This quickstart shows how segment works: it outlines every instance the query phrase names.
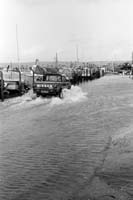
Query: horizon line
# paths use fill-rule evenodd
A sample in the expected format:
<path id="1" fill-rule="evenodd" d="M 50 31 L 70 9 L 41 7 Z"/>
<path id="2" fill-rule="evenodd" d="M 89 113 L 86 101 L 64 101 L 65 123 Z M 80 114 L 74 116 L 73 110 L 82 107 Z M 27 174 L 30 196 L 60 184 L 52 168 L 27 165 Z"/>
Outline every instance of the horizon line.
<path id="1" fill-rule="evenodd" d="M 78 63 L 86 63 L 101 62 L 132 62 L 131 58 L 130 60 L 126 59 L 128 60 L 122 60 L 124 59 L 120 60 L 102 60 L 88 61 L 79 61 Z M 9 61 L 3 61 L 5 62 L 0 62 L 0 64 L 18 64 L 18 62 L 17 61 L 13 62 L 12 61 L 8 62 Z M 66 63 L 64 62 L 69 63 L 76 63 L 78 62 L 76 61 L 70 61 L 72 60 L 67 61 L 63 60 L 65 61 L 58 61 L 58 63 Z M 19 62 L 19 64 L 34 63 L 36 62 L 34 61 L 23 61 Z M 39 63 L 55 63 L 55 61 L 44 61 L 40 60 Z"/>

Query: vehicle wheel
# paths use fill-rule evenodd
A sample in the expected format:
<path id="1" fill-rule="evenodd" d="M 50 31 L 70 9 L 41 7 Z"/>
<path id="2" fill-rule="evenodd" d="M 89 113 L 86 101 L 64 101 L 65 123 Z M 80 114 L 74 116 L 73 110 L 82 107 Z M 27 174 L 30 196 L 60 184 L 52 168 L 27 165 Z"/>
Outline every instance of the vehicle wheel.
<path id="1" fill-rule="evenodd" d="M 5 98 L 9 98 L 10 97 L 9 92 L 10 91 L 4 91 L 3 93 L 5 94 L 3 94 Z"/>
<path id="2" fill-rule="evenodd" d="M 64 97 L 62 89 L 59 93 L 59 98 L 61 99 L 65 98 Z"/>
<path id="3" fill-rule="evenodd" d="M 38 93 L 35 94 L 37 95 L 35 96 L 40 97 L 40 94 Z"/>

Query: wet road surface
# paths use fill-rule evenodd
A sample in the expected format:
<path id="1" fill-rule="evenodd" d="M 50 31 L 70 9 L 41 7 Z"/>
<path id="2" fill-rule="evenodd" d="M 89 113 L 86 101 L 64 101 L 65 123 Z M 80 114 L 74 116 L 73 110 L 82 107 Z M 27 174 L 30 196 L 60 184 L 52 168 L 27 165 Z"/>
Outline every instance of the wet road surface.
<path id="1" fill-rule="evenodd" d="M 133 81 L 127 77 L 115 76 L 105 76 L 103 78 L 77 86 L 73 86 L 70 91 L 65 91 L 65 95 L 64 99 L 55 98 L 49 99 L 32 99 L 32 93 L 26 94 L 25 96 L 7 100 L 3 103 L 0 103 L 0 192 L 0 199 L 3 200 L 50 200 L 95 199 L 98 192 L 99 199 L 113 199 L 132 198 L 131 194 L 123 197 L 117 196 L 115 192 L 111 195 L 110 193 L 100 198 L 100 185 L 103 185 L 104 190 L 108 190 L 101 179 L 107 183 L 107 176 L 100 171 L 103 167 L 112 145 L 113 138 L 117 136 L 123 132 L 127 134 L 132 131 L 133 117 Z M 124 171 L 127 183 L 129 179 L 127 171 Z M 132 178 L 127 185 L 132 187 Z M 112 185 L 117 186 L 111 182 Z"/>

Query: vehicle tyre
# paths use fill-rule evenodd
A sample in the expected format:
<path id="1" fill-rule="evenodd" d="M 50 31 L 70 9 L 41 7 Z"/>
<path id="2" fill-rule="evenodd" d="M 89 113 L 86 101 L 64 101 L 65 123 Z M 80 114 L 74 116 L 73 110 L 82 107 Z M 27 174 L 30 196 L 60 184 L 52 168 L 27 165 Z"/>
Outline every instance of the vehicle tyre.
<path id="1" fill-rule="evenodd" d="M 63 91 L 61 89 L 59 93 L 59 98 L 62 99 L 64 98 Z"/>
<path id="2" fill-rule="evenodd" d="M 40 94 L 38 93 L 35 94 L 37 95 L 35 96 L 40 97 Z"/>
<path id="3" fill-rule="evenodd" d="M 4 90 L 3 94 L 4 92 L 4 97 L 9 98 L 10 96 L 10 95 L 9 91 L 5 90 Z"/>

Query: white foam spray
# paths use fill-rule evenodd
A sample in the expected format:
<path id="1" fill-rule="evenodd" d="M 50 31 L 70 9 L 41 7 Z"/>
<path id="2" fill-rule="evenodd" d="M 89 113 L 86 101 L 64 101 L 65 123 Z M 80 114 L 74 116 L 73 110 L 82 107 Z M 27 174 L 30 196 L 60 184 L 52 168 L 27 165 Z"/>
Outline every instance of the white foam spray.
<path id="1" fill-rule="evenodd" d="M 78 86 L 72 86 L 71 89 L 64 89 L 63 92 L 63 97 L 61 100 L 59 97 L 45 98 L 41 97 L 37 97 L 36 94 L 33 93 L 33 90 L 31 90 L 27 93 L 22 96 L 6 100 L 4 103 L 4 107 L 7 107 L 8 105 L 8 108 L 15 109 L 15 110 L 18 109 L 31 107 L 39 105 L 46 105 L 48 104 L 51 108 L 51 106 L 58 105 L 76 103 L 87 100 L 87 93 L 83 92 L 81 88 Z"/>
<path id="2" fill-rule="evenodd" d="M 87 93 L 83 92 L 81 88 L 78 86 L 72 86 L 71 89 L 64 89 L 63 92 L 63 97 L 62 99 L 58 98 L 52 98 L 51 103 L 50 103 L 52 106 L 55 105 L 67 104 L 76 103 L 87 100 Z"/>

